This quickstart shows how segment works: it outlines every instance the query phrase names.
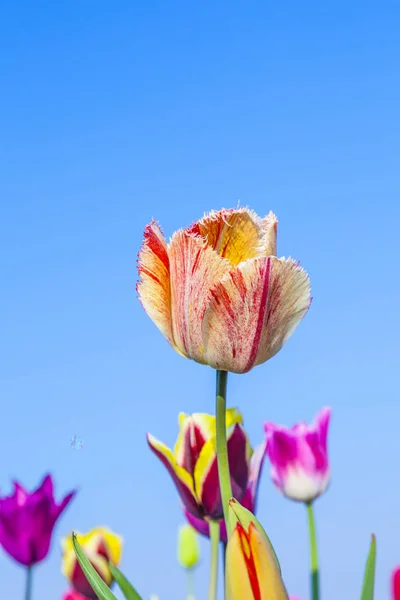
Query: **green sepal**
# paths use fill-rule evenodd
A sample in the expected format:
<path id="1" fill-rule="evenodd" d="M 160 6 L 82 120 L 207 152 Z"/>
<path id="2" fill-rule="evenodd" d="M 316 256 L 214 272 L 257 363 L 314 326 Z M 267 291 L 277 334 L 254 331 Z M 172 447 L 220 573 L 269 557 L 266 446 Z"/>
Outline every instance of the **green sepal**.
<path id="1" fill-rule="evenodd" d="M 229 526 L 233 532 L 235 525 L 235 521 L 239 521 L 242 526 L 247 530 L 251 522 L 253 523 L 269 547 L 274 557 L 280 574 L 281 574 L 281 567 L 277 555 L 269 538 L 263 527 L 253 513 L 241 505 L 236 499 L 232 498 L 229 502 Z"/>
<path id="2" fill-rule="evenodd" d="M 110 563 L 109 562 L 109 567 L 112 575 L 117 584 L 121 590 L 126 600 L 142 600 L 142 598 L 134 588 L 132 585 L 119 569 Z"/>
<path id="3" fill-rule="evenodd" d="M 88 582 L 100 600 L 117 600 L 116 598 L 94 568 L 84 553 L 82 548 L 77 540 L 75 532 L 72 532 L 72 540 L 73 546 L 77 559 Z"/>
<path id="4" fill-rule="evenodd" d="M 361 600 L 374 600 L 375 569 L 376 563 L 376 540 L 375 535 L 372 535 L 369 552 L 366 564 L 364 575 L 362 591 L 361 596 Z"/>

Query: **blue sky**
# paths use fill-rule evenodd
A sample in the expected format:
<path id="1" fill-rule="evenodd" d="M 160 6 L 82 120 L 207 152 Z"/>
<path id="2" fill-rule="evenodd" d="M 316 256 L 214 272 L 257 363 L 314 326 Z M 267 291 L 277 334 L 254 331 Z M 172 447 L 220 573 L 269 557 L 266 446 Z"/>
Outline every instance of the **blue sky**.
<path id="1" fill-rule="evenodd" d="M 185 598 L 185 581 L 176 561 L 176 533 L 182 518 L 175 488 L 144 441 L 147 430 L 171 445 L 176 436 L 178 412 L 213 411 L 214 372 L 177 356 L 142 310 L 136 296 L 136 258 L 145 224 L 156 217 L 167 236 L 213 209 L 243 204 L 264 215 L 272 209 L 279 217 L 278 254 L 295 256 L 310 273 L 314 302 L 305 320 L 278 356 L 244 376 L 230 376 L 228 404 L 241 408 L 253 445 L 261 442 L 265 419 L 287 424 L 310 419 L 323 404 L 333 406 L 330 448 L 333 475 L 331 489 L 316 505 L 324 600 L 357 599 L 371 531 L 378 535 L 377 600 L 387 599 L 389 572 L 400 560 L 399 394 L 398 390 L 399 308 L 400 291 L 398 259 L 400 170 L 399 4 L 394 2 L 261 2 L 114 2 L 83 0 L 58 3 L 4 2 L 0 10 L 0 168 L 1 384 L 0 489 L 8 493 L 13 476 L 32 488 L 48 470 L 55 475 L 58 496 L 79 485 L 80 492 L 56 528 L 50 557 L 35 570 L 35 600 L 57 600 L 67 587 L 60 572 L 59 537 L 73 528 L 87 530 L 103 523 L 126 537 L 122 567 L 145 597 L 156 591 L 162 600 Z M 282 498 L 270 483 L 267 464 L 260 489 L 259 514 L 277 549 L 290 593 L 308 599 L 308 553 L 305 509 Z M 0 553 L 0 596 L 6 600 L 23 598 L 23 571 Z M 202 564 L 197 573 L 198 599 L 207 597 L 208 547 L 204 540 Z M 75 433 L 84 440 L 84 449 L 74 452 L 68 443 Z"/>

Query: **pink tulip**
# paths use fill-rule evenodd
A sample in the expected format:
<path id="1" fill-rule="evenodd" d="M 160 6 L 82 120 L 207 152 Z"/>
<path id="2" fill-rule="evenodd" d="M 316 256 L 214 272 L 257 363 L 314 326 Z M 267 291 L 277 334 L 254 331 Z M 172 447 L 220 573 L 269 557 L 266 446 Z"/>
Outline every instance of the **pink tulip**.
<path id="1" fill-rule="evenodd" d="M 400 567 L 398 567 L 393 571 L 392 576 L 392 596 L 393 600 L 400 600 Z"/>
<path id="2" fill-rule="evenodd" d="M 268 423 L 264 424 L 267 440 L 267 454 L 272 464 L 271 475 L 273 481 L 279 490 L 287 497 L 294 500 L 308 503 L 322 494 L 326 489 L 330 480 L 330 472 L 327 448 L 327 437 L 331 411 L 328 407 L 320 411 L 312 425 L 301 423 L 289 428 Z"/>
<path id="3" fill-rule="evenodd" d="M 64 594 L 62 598 L 62 600 L 89 600 L 87 597 L 74 590 L 70 590 Z"/>
<path id="4" fill-rule="evenodd" d="M 15 560 L 22 565 L 29 567 L 43 560 L 48 555 L 54 525 L 63 511 L 75 495 L 75 490 L 64 497 L 60 504 L 56 503 L 53 492 L 53 482 L 51 476 L 47 475 L 37 489 L 31 493 L 27 492 L 18 482 L 14 482 L 14 493 L 7 497 L 0 497 L 0 543 L 4 550 Z"/>

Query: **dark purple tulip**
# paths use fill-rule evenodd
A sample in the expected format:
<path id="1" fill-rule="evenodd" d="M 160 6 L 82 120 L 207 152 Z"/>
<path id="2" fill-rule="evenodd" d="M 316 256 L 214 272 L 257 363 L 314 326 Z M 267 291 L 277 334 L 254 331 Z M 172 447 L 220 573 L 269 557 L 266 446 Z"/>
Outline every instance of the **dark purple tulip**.
<path id="1" fill-rule="evenodd" d="M 55 501 L 53 493 L 53 482 L 51 476 L 47 474 L 40 485 L 33 493 L 28 493 L 18 482 L 14 482 L 14 493 L 9 496 L 0 497 L 0 543 L 5 551 L 15 560 L 22 565 L 29 567 L 43 560 L 48 555 L 53 528 L 59 516 L 77 492 L 73 491 L 66 496 L 59 505 Z"/>

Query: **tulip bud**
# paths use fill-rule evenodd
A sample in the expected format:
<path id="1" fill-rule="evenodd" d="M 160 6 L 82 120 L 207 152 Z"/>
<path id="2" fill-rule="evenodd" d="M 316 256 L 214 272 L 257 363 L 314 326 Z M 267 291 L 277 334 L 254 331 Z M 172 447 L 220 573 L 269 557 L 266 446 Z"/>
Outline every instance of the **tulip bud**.
<path id="1" fill-rule="evenodd" d="M 108 586 L 112 585 L 113 577 L 109 565 L 118 566 L 121 558 L 123 541 L 121 537 L 104 527 L 98 527 L 85 534 L 78 534 L 76 537 L 86 556 L 99 575 Z M 63 550 L 62 571 L 72 585 L 73 589 L 77 591 L 85 597 L 93 600 L 97 600 L 97 596 L 88 581 L 78 562 L 73 546 L 72 536 L 66 536 L 61 542 Z"/>
<path id="2" fill-rule="evenodd" d="M 189 525 L 183 525 L 179 528 L 178 541 L 178 561 L 181 566 L 186 569 L 192 569 L 198 564 L 200 557 L 200 553 L 197 532 Z"/>
<path id="3" fill-rule="evenodd" d="M 279 564 L 267 535 L 255 517 L 235 500 L 231 499 L 229 504 L 230 524 L 233 533 L 229 538 L 226 554 L 226 600 L 282 600 L 289 600 L 281 575 Z"/>

